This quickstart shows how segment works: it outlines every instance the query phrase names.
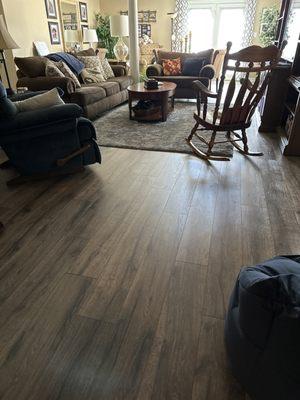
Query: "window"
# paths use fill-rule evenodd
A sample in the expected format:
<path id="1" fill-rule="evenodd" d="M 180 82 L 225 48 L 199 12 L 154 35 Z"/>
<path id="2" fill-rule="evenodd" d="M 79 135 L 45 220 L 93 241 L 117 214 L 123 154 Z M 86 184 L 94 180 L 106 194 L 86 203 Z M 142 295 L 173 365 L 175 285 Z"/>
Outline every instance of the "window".
<path id="1" fill-rule="evenodd" d="M 244 2 L 229 2 L 225 0 L 215 0 L 205 3 L 203 2 L 191 1 L 191 9 L 189 13 L 189 29 L 192 33 L 192 51 L 195 52 L 211 48 L 219 49 L 226 48 L 226 44 L 229 40 L 233 42 L 233 50 L 235 51 L 241 48 L 245 21 L 244 14 Z"/>
<path id="2" fill-rule="evenodd" d="M 288 42 L 283 55 L 284 57 L 285 58 L 289 60 L 293 60 L 294 57 L 296 52 L 297 45 L 299 40 L 300 28 L 300 1 L 294 1 L 292 4 L 290 13 L 290 17 L 288 22 L 286 31 L 285 36 Z"/>

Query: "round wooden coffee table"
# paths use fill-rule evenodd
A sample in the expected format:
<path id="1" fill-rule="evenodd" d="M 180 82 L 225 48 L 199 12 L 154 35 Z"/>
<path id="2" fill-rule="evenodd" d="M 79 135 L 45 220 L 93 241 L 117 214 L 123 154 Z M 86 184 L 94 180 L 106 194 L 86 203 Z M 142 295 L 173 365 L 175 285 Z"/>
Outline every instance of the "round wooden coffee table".
<path id="1" fill-rule="evenodd" d="M 166 121 L 168 116 L 169 108 L 169 104 L 168 100 L 171 99 L 171 109 L 174 109 L 174 99 L 175 91 L 177 84 L 170 82 L 163 82 L 158 89 L 147 89 L 144 87 L 144 83 L 139 83 L 132 85 L 128 87 L 129 100 L 129 115 L 130 119 L 135 119 L 141 121 L 154 120 L 155 118 L 151 117 L 151 110 L 149 110 L 149 113 L 145 113 L 145 116 L 133 117 L 133 113 L 132 104 L 134 100 L 152 100 L 158 103 L 160 107 L 160 113 L 159 117 L 162 121 Z"/>

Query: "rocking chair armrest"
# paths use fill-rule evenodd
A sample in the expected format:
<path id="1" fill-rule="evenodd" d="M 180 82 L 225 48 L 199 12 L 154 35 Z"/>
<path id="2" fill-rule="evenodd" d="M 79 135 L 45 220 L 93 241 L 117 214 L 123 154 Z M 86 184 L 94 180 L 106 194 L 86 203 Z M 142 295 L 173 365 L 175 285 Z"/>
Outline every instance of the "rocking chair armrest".
<path id="1" fill-rule="evenodd" d="M 217 98 L 218 94 L 213 92 L 207 88 L 204 84 L 197 80 L 193 82 L 193 86 L 195 90 L 201 94 L 205 95 L 205 96 L 213 98 Z"/>

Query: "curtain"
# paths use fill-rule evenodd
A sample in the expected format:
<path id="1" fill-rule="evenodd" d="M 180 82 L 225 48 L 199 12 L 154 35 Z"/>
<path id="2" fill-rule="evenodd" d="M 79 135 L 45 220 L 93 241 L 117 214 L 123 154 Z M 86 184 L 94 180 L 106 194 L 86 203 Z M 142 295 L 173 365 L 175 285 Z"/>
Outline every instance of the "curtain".
<path id="1" fill-rule="evenodd" d="M 181 42 L 184 37 L 188 32 L 188 18 L 189 4 L 189 0 L 176 0 L 175 11 L 177 14 L 176 18 L 174 19 L 173 28 L 172 47 L 172 51 L 180 51 L 181 49 Z"/>
<path id="2" fill-rule="evenodd" d="M 243 48 L 251 45 L 254 37 L 254 25 L 256 12 L 257 0 L 246 0 L 245 9 L 245 25 L 242 44 L 243 44 Z"/>

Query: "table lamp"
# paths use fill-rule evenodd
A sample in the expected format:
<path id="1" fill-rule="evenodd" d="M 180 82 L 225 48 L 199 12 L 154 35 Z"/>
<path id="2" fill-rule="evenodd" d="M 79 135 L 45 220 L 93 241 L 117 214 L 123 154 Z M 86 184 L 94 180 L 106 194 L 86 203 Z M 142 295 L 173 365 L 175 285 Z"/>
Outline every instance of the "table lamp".
<path id="1" fill-rule="evenodd" d="M 6 61 L 4 51 L 6 50 L 19 48 L 19 47 L 14 41 L 7 30 L 3 15 L 0 15 L 0 63 L 4 65 L 4 68 L 7 80 L 8 85 L 10 90 L 12 90 L 10 81 L 8 73 Z"/>
<path id="2" fill-rule="evenodd" d="M 118 61 L 126 61 L 129 52 L 128 49 L 127 45 L 123 42 L 123 37 L 128 37 L 129 35 L 128 16 L 126 15 L 115 15 L 110 17 L 110 28 L 111 36 L 114 37 L 118 37 L 118 41 L 114 47 L 114 53 Z"/>
<path id="3" fill-rule="evenodd" d="M 92 48 L 93 47 L 93 43 L 98 43 L 98 38 L 97 33 L 95 29 L 83 29 L 83 40 L 84 42 L 88 42 L 90 47 Z"/>
<path id="4" fill-rule="evenodd" d="M 79 32 L 78 30 L 66 29 L 64 32 L 64 36 L 66 44 L 67 43 L 69 43 L 71 48 L 76 50 L 80 41 Z"/>

